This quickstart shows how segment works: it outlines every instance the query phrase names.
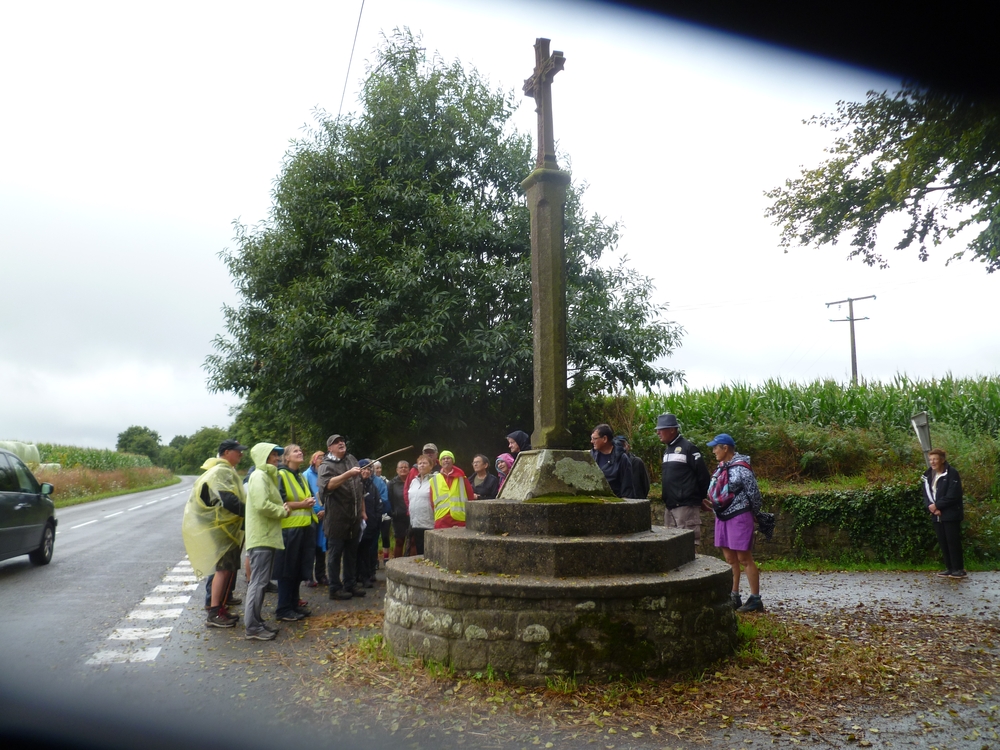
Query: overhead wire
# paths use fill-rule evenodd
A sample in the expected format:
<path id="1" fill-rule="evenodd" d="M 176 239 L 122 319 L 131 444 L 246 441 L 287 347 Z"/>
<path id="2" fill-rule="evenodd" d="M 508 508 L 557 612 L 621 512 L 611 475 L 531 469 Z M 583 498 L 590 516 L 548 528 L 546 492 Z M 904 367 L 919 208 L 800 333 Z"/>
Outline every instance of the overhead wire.
<path id="1" fill-rule="evenodd" d="M 339 120 L 342 113 L 342 109 L 346 93 L 346 89 L 348 85 L 350 72 L 352 64 L 358 35 L 365 2 L 365 0 L 362 0 L 361 4 L 353 42 L 348 65 L 345 75 L 345 81 L 342 92 L 342 95 L 338 109 L 337 120 Z"/>

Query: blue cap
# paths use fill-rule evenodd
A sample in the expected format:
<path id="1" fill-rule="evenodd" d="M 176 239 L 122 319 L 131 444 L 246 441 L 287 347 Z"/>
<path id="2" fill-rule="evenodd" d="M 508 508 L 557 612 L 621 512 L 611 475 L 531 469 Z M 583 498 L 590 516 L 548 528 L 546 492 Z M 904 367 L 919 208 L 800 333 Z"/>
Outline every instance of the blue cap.
<path id="1" fill-rule="evenodd" d="M 367 458 L 363 458 L 358 462 L 359 468 L 363 468 L 371 464 L 372 462 L 371 460 Z"/>
<path id="2" fill-rule="evenodd" d="M 732 437 L 728 434 L 722 433 L 717 436 L 707 443 L 708 447 L 713 447 L 717 445 L 726 445 L 735 448 L 735 443 Z"/>

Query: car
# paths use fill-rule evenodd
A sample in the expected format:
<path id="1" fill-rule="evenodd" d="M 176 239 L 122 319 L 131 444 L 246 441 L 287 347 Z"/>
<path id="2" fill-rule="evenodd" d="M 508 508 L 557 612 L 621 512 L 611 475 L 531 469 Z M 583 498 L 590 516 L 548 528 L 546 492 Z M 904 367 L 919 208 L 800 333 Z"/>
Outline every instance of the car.
<path id="1" fill-rule="evenodd" d="M 55 507 L 52 499 L 53 485 L 38 482 L 32 473 L 16 454 L 0 448 L 0 561 L 26 554 L 33 564 L 47 565 L 52 559 L 57 521 L 55 517 Z"/>

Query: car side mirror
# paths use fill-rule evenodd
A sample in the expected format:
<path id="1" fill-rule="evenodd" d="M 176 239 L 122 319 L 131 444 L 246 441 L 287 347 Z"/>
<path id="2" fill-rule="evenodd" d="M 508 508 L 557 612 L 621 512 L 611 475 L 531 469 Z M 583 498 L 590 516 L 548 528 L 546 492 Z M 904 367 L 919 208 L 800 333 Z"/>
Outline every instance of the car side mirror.
<path id="1" fill-rule="evenodd" d="M 54 490 L 54 486 L 49 483 L 45 482 L 41 484 L 41 494 L 45 496 L 51 495 Z"/>

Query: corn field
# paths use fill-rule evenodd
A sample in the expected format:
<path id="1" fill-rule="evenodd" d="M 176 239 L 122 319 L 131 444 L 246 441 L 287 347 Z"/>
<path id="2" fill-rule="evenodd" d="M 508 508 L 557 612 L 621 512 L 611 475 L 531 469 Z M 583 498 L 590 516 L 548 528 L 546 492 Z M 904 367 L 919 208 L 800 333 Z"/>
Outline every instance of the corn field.
<path id="1" fill-rule="evenodd" d="M 82 468 L 98 471 L 116 471 L 125 469 L 146 468 L 152 467 L 152 463 L 147 456 L 118 452 L 105 449 L 95 449 L 39 443 L 38 447 L 41 463 L 58 463 L 65 469 L 76 468 Z"/>

